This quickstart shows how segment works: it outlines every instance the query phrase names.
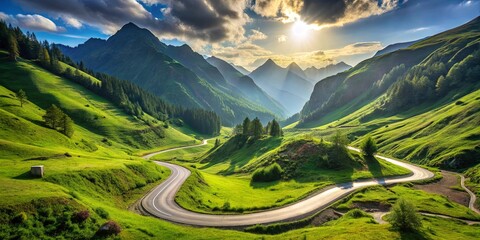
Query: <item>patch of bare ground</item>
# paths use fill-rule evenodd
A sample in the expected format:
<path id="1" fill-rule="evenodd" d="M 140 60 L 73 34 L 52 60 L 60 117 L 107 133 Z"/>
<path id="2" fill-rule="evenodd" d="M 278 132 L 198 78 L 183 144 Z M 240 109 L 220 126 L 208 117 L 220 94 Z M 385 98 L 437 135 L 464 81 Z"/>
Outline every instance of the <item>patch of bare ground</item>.
<path id="1" fill-rule="evenodd" d="M 353 208 L 358 208 L 363 210 L 366 212 L 388 212 L 391 206 L 389 204 L 385 204 L 378 202 L 371 201 L 367 201 L 365 202 L 356 202 L 353 204 Z"/>
<path id="2" fill-rule="evenodd" d="M 443 178 L 439 181 L 427 184 L 421 185 L 415 185 L 414 188 L 428 192 L 442 195 L 446 197 L 450 200 L 468 207 L 470 197 L 468 193 L 461 189 L 460 184 L 460 177 L 456 174 L 451 172 L 445 171 L 441 171 Z"/>
<path id="3" fill-rule="evenodd" d="M 311 224 L 311 225 L 315 226 L 319 226 L 329 221 L 331 221 L 339 218 L 340 216 L 341 218 L 341 214 L 329 208 L 325 210 L 312 219 Z"/>

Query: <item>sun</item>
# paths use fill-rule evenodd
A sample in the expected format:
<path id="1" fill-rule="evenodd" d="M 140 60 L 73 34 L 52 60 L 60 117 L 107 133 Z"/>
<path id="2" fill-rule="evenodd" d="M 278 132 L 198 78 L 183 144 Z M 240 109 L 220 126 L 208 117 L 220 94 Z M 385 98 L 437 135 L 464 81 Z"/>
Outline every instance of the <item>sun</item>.
<path id="1" fill-rule="evenodd" d="M 293 38 L 299 40 L 303 40 L 307 39 L 310 33 L 311 29 L 309 25 L 303 21 L 299 20 L 298 20 L 294 22 L 292 26 L 292 34 Z"/>

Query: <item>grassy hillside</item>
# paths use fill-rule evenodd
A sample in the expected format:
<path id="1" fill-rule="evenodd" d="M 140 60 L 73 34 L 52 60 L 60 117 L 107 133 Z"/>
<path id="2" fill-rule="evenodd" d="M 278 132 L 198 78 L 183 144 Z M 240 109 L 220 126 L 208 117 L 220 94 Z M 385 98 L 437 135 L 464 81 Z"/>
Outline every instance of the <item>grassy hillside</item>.
<path id="1" fill-rule="evenodd" d="M 375 236 L 384 236 L 392 238 L 400 238 L 400 233 L 388 230 L 388 225 L 372 224 L 370 218 L 354 219 L 350 217 L 345 217 L 321 227 L 313 227 L 273 236 L 267 236 L 236 231 L 182 226 L 150 217 L 141 216 L 125 209 L 147 191 L 168 176 L 168 171 L 152 163 L 144 161 L 130 154 L 139 151 L 146 151 L 150 143 L 140 140 L 148 137 L 132 137 L 142 133 L 148 134 L 148 127 L 141 120 L 129 117 L 110 103 L 85 89 L 60 77 L 55 76 L 27 61 L 11 63 L 1 59 L 0 110 L 0 209 L 0 239 L 20 238 L 81 238 L 85 239 L 93 237 L 103 223 L 112 220 L 120 224 L 121 232 L 116 238 L 127 239 L 179 239 L 266 239 L 316 237 L 320 236 L 332 239 L 342 239 L 361 229 L 365 239 Z M 46 112 L 42 106 L 47 106 L 51 101 L 55 102 L 73 116 L 75 123 L 75 133 L 71 139 L 57 132 L 44 127 L 41 116 Z M 456 238 L 475 235 L 472 229 L 458 223 L 434 218 L 424 218 L 425 234 L 432 237 L 432 231 Z M 166 137 L 156 142 L 163 148 L 193 140 L 170 127 L 166 130 Z M 31 178 L 28 172 L 30 166 L 40 164 L 45 165 L 45 177 L 41 179 Z M 25 89 L 30 100 L 21 108 L 13 93 L 19 88 Z M 82 222 L 78 217 L 82 211 L 88 211 L 90 216 Z M 78 111 L 87 116 L 105 116 L 94 121 L 74 112 Z M 207 181 L 224 180 L 221 176 L 206 176 Z M 276 192 L 273 187 L 262 190 L 265 195 Z M 292 189 L 301 185 L 291 183 L 292 191 L 303 191 Z M 110 140 L 106 143 L 101 141 L 106 136 Z M 241 186 L 245 183 L 240 179 Z"/>
<path id="2" fill-rule="evenodd" d="M 366 60 L 349 70 L 320 82 L 316 85 L 309 101 L 302 110 L 299 127 L 312 127 L 326 124 L 351 114 L 379 98 L 382 99 L 375 105 L 376 113 L 387 115 L 407 111 L 418 106 L 424 104 L 424 111 L 430 110 L 429 105 L 435 105 L 442 101 L 444 96 L 450 94 L 461 96 L 475 91 L 478 76 L 480 69 L 474 62 L 478 62 L 479 40 L 480 33 L 478 29 L 480 17 L 464 25 L 423 40 L 407 48 Z"/>
<path id="3" fill-rule="evenodd" d="M 139 226 L 129 230 L 132 226 L 129 221 L 138 222 L 142 217 L 126 210 L 130 204 L 169 175 L 169 171 L 132 155 L 140 149 L 147 149 L 154 145 L 166 148 L 191 142 L 193 139 L 170 127 L 164 130 L 166 135 L 161 139 L 142 119 L 137 119 L 126 115 L 109 102 L 95 95 L 83 87 L 48 72 L 29 61 L 8 62 L 3 52 L 0 61 L 0 137 L 0 192 L 1 238 L 13 238 L 20 234 L 24 237 L 45 238 L 45 234 L 49 236 L 80 236 L 91 237 L 107 219 L 118 221 L 124 230 L 121 236 L 127 238 L 134 238 L 153 234 Z M 75 122 L 75 133 L 71 139 L 60 133 L 44 126 L 42 117 L 45 113 L 44 108 L 55 102 L 71 116 Z M 44 165 L 46 176 L 42 179 L 31 178 L 29 171 L 32 165 Z M 26 92 L 29 100 L 24 106 L 20 107 L 14 92 L 21 88 Z M 75 214 L 83 210 L 88 210 L 91 217 L 84 223 L 80 224 L 74 221 Z M 60 227 L 61 217 L 72 219 L 67 230 Z M 162 234 L 175 234 L 174 225 L 162 223 L 168 230 Z M 26 220 L 16 220 L 15 216 L 26 215 Z M 16 221 L 22 221 L 15 225 L 9 225 Z M 159 221 L 152 219 L 150 225 Z"/>
<path id="4" fill-rule="evenodd" d="M 54 75 L 28 61 L 10 62 L 6 59 L 6 55 L 2 54 L 0 61 L 1 76 L 0 84 L 14 92 L 23 89 L 32 103 L 38 106 L 35 111 L 21 110 L 26 114 L 25 119 L 38 123 L 42 121 L 41 116 L 45 113 L 40 113 L 38 108 L 46 109 L 52 104 L 59 106 L 72 118 L 78 127 L 77 134 L 75 134 L 74 139 L 78 137 L 78 141 L 90 139 L 99 144 L 104 137 L 114 142 L 129 146 L 126 148 L 149 148 L 169 144 L 173 145 L 191 141 L 192 139 L 171 128 L 162 130 L 167 136 L 163 138 L 159 136 L 144 122 L 154 120 L 146 114 L 142 120 L 129 116 L 109 102 L 77 84 Z M 4 94 L 3 100 L 7 102 L 3 109 L 15 113 L 17 112 L 16 102 L 13 98 L 14 93 Z M 91 137 L 81 136 L 87 128 L 89 132 L 103 136 Z M 21 137 L 14 134 L 7 134 L 3 139 L 15 141 L 9 138 Z M 162 126 L 161 122 L 154 127 Z M 18 138 L 18 142 L 26 143 Z M 32 113 L 37 113 L 35 117 Z"/>
<path id="5" fill-rule="evenodd" d="M 301 113 L 301 119 L 297 127 L 319 128 L 319 135 L 328 135 L 335 129 L 341 129 L 349 134 L 353 144 L 358 145 L 363 135 L 370 134 L 378 141 L 380 152 L 419 163 L 453 169 L 466 169 L 479 163 L 480 149 L 478 134 L 480 118 L 479 86 L 478 79 L 480 72 L 478 64 L 480 57 L 479 33 L 480 17 L 467 24 L 420 41 L 407 48 L 366 60 L 348 71 L 326 79 L 318 84 L 309 102 Z"/>

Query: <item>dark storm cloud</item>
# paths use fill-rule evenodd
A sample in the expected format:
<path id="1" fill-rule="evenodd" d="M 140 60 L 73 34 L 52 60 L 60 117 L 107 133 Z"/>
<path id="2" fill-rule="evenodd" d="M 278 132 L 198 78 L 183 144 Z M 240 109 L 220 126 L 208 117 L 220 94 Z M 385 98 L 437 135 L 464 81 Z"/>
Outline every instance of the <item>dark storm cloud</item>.
<path id="1" fill-rule="evenodd" d="M 243 26 L 248 20 L 246 16 L 243 12 L 245 5 L 245 1 L 213 0 L 200 1 L 196 0 L 148 0 L 142 1 L 150 5 L 159 3 L 164 4 L 168 7 L 161 9 L 165 18 L 157 19 L 138 2 L 134 0 L 64 0 L 60 1 L 56 0 L 18 0 L 22 5 L 37 11 L 41 11 L 53 16 L 66 19 L 73 18 L 83 23 L 98 27 L 105 33 L 112 34 L 127 22 L 133 22 L 141 26 L 149 29 L 159 36 L 168 37 L 177 37 L 214 42 L 235 38 L 244 33 Z M 155 5 L 151 8 L 155 9 Z"/>
<path id="2" fill-rule="evenodd" d="M 305 22 L 310 23 L 315 23 L 319 22 L 324 23 L 333 23 L 337 21 L 341 18 L 345 16 L 346 9 L 347 5 L 347 2 L 343 0 L 324 0 L 320 1 L 316 0 L 305 0 L 300 14 Z"/>

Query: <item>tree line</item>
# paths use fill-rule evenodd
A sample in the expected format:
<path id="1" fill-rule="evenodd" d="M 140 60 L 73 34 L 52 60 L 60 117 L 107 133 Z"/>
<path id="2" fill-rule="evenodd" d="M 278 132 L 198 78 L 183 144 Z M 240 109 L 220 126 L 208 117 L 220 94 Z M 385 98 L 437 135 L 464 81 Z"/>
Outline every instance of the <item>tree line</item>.
<path id="1" fill-rule="evenodd" d="M 235 136 L 241 134 L 245 136 L 251 136 L 255 138 L 259 138 L 263 135 L 269 135 L 274 137 L 278 137 L 283 136 L 283 132 L 278 122 L 274 119 L 273 120 L 268 122 L 266 126 L 264 127 L 261 122 L 258 118 L 251 120 L 247 117 L 246 117 L 243 122 L 243 123 L 236 126 L 235 127 L 233 132 Z"/>
<path id="2" fill-rule="evenodd" d="M 96 73 L 90 70 L 86 69 L 83 63 L 75 63 L 68 57 L 63 54 L 56 45 L 38 41 L 34 33 L 23 33 L 20 28 L 16 27 L 8 26 L 4 21 L 0 21 L 0 48 L 9 51 L 9 57 L 12 61 L 16 61 L 18 57 L 35 61 L 43 67 L 53 73 L 75 82 L 85 87 L 95 93 L 109 100 L 124 110 L 127 114 L 139 117 L 146 113 L 162 121 L 165 121 L 170 118 L 180 118 L 195 131 L 202 134 L 216 135 L 220 133 L 221 123 L 220 117 L 215 112 L 202 109 L 191 109 L 173 105 L 168 103 L 162 99 L 142 89 L 136 85 L 128 81 L 121 80 L 103 73 Z M 101 81 L 99 82 L 93 79 L 83 72 L 87 73 Z M 73 68 L 61 66 L 61 62 L 65 63 Z"/>

